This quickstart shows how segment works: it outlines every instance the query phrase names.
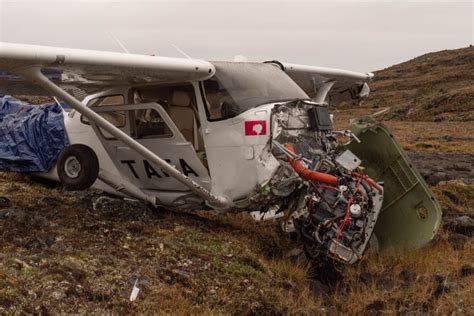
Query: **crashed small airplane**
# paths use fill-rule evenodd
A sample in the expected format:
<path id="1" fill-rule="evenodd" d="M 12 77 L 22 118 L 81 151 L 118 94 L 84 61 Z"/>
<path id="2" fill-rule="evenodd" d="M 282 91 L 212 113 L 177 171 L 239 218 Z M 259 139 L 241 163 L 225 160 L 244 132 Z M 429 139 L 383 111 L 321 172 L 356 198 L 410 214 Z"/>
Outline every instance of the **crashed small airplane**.
<path id="1" fill-rule="evenodd" d="M 387 128 L 369 117 L 353 121 L 350 130 L 334 131 L 330 107 L 345 102 L 359 102 L 368 96 L 372 74 L 270 61 L 261 63 L 208 61 L 4 43 L 0 43 L 0 95 L 55 96 L 68 104 L 72 109 L 59 108 L 57 119 L 44 120 L 43 126 L 60 121 L 66 140 L 51 158 L 47 167 L 26 171 L 60 181 L 68 190 L 84 190 L 92 186 L 120 196 L 127 196 L 157 206 L 192 210 L 215 209 L 223 212 L 248 211 L 258 220 L 281 217 L 283 230 L 296 233 L 308 258 L 328 257 L 344 263 L 354 263 L 362 257 L 370 241 L 376 241 L 380 248 L 414 248 L 424 246 L 433 238 L 440 223 L 441 211 L 430 190 Z M 45 140 L 36 154 L 41 157 L 55 141 Z M 21 110 L 15 107 L 9 117 L 20 115 Z M 3 105 L 12 101 L 11 97 L 3 97 Z M 4 126 L 2 133 L 15 133 Z M 25 160 L 10 160 L 17 165 Z M 15 144 L 8 149 L 15 152 Z"/>

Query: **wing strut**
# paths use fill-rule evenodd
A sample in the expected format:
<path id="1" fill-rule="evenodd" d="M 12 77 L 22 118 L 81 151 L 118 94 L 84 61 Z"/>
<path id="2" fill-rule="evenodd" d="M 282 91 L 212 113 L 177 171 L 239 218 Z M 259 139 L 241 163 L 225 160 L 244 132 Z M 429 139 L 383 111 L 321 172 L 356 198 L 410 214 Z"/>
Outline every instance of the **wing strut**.
<path id="1" fill-rule="evenodd" d="M 161 158 L 106 120 L 71 95 L 49 80 L 41 71 L 41 67 L 27 67 L 29 68 L 17 69 L 14 71 L 27 79 L 43 88 L 53 94 L 64 100 L 80 113 L 124 143 L 148 160 L 158 166 L 164 171 L 190 189 L 192 192 L 206 200 L 210 206 L 217 208 L 228 208 L 233 205 L 232 201 L 223 196 L 216 196 L 185 175 Z"/>

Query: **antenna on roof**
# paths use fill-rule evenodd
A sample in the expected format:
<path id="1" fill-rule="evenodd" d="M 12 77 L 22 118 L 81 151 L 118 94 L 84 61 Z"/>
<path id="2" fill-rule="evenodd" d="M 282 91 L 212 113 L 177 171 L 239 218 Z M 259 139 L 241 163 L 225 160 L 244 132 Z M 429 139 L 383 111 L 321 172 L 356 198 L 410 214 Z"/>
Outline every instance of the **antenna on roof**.
<path id="1" fill-rule="evenodd" d="M 121 48 L 125 53 L 130 54 L 130 51 L 123 45 L 119 39 L 112 34 L 113 33 L 109 31 L 109 32 L 106 33 L 121 47 Z"/>
<path id="2" fill-rule="evenodd" d="M 192 57 L 191 57 L 187 54 L 181 49 L 176 45 L 172 44 L 173 47 L 180 53 L 185 57 L 189 59 L 192 59 Z"/>

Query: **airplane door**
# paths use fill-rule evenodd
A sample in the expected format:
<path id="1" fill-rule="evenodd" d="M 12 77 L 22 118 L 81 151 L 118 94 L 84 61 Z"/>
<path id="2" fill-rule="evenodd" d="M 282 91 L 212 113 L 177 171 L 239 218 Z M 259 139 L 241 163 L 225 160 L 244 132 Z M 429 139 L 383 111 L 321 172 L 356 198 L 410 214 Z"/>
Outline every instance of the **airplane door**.
<path id="1" fill-rule="evenodd" d="M 93 109 L 99 114 L 163 159 L 173 165 L 185 175 L 191 178 L 205 188 L 210 189 L 210 179 L 208 171 L 196 154 L 192 143 L 186 140 L 162 106 L 156 103 L 145 103 L 129 105 L 103 106 Z M 96 125 L 92 124 L 95 131 L 104 147 L 121 174 L 141 189 L 168 191 L 188 191 L 189 189 L 155 165 L 145 159 L 138 153 Z"/>

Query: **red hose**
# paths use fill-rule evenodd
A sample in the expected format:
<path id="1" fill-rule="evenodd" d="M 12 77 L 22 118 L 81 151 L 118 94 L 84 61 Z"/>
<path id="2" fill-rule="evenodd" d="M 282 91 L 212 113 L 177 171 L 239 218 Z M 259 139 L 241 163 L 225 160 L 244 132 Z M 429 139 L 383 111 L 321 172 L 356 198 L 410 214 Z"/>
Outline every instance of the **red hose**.
<path id="1" fill-rule="evenodd" d="M 382 186 L 379 185 L 373 180 L 366 175 L 360 174 L 356 172 L 352 172 L 351 175 L 356 177 L 362 179 L 367 182 L 367 184 L 378 191 L 379 191 L 379 193 L 383 194 L 384 190 Z"/>
<path id="2" fill-rule="evenodd" d="M 299 175 L 304 179 L 308 181 L 315 181 L 324 183 L 333 186 L 337 186 L 338 178 L 332 175 L 315 171 L 308 169 L 303 165 L 301 161 L 295 159 L 289 158 L 290 164 L 298 175 Z M 283 146 L 291 153 L 295 154 L 294 146 L 288 143 Z"/>

